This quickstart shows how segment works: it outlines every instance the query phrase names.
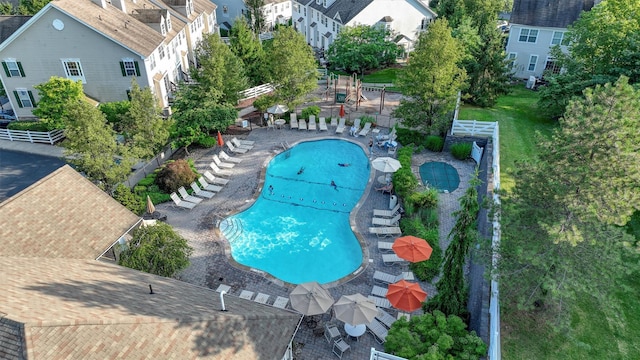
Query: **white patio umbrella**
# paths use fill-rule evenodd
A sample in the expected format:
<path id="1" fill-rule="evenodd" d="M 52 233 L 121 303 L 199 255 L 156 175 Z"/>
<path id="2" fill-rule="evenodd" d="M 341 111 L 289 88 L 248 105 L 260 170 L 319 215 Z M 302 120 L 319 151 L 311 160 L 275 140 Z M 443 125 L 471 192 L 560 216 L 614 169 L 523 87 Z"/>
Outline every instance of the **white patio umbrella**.
<path id="1" fill-rule="evenodd" d="M 370 323 L 378 313 L 378 310 L 375 304 L 361 294 L 357 293 L 352 295 L 344 295 L 334 304 L 333 309 L 337 319 L 353 326 Z"/>
<path id="2" fill-rule="evenodd" d="M 401 165 L 399 161 L 390 157 L 380 157 L 372 160 L 372 165 L 375 169 L 385 173 L 393 173 L 400 169 Z"/>
<path id="3" fill-rule="evenodd" d="M 272 114 L 279 115 L 283 114 L 289 111 L 288 107 L 285 105 L 275 105 L 267 109 L 267 112 Z"/>
<path id="4" fill-rule="evenodd" d="M 306 316 L 317 315 L 325 313 L 334 303 L 334 299 L 328 291 L 317 282 L 313 281 L 300 284 L 293 289 L 289 296 L 292 308 Z"/>

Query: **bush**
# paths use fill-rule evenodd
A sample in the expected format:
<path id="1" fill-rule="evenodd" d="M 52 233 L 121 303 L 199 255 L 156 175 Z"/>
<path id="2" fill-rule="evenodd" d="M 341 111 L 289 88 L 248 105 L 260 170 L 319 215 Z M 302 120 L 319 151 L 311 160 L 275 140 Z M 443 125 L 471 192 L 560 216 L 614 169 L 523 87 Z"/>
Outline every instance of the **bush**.
<path id="1" fill-rule="evenodd" d="M 411 170 L 411 158 L 414 150 L 410 147 L 403 147 L 398 150 L 398 160 L 402 166 L 400 169 L 393 174 L 394 190 L 403 198 L 407 198 L 417 186 L 419 182 Z"/>
<path id="2" fill-rule="evenodd" d="M 320 107 L 313 105 L 315 106 L 310 106 L 302 110 L 300 119 L 308 119 L 310 115 L 312 115 L 316 116 L 316 121 L 318 121 L 318 117 L 321 111 Z"/>
<path id="3" fill-rule="evenodd" d="M 367 123 L 372 123 L 373 126 L 376 122 L 375 118 L 372 116 L 368 115 L 364 115 L 360 117 L 361 121 L 361 125 L 363 125 Z"/>
<path id="4" fill-rule="evenodd" d="M 397 138 L 398 142 L 405 146 L 410 145 L 408 144 L 413 144 L 417 146 L 422 145 L 425 140 L 425 136 L 423 133 L 416 131 L 404 128 L 399 128 L 396 130 Z"/>
<path id="5" fill-rule="evenodd" d="M 47 132 L 51 130 L 45 123 L 38 121 L 13 121 L 8 124 L 7 128 L 12 130 L 35 131 L 43 132 Z"/>
<path id="6" fill-rule="evenodd" d="M 432 209 L 436 208 L 438 203 L 438 193 L 436 189 L 428 189 L 422 192 L 413 192 L 408 195 L 405 199 L 405 209 L 412 207 L 416 210 L 425 208 Z M 415 211 L 411 211 L 412 213 Z"/>
<path id="7" fill-rule="evenodd" d="M 425 141 L 425 147 L 430 150 L 436 152 L 441 152 L 443 148 L 444 144 L 444 139 L 441 137 L 436 135 L 427 136 L 427 137 Z"/>
<path id="8" fill-rule="evenodd" d="M 439 275 L 442 258 L 442 251 L 439 245 L 439 236 L 437 224 L 432 228 L 426 228 L 419 217 L 414 218 L 405 218 L 401 220 L 400 225 L 403 235 L 411 235 L 425 240 L 433 249 L 430 259 L 425 261 L 410 264 L 410 268 L 414 273 L 416 277 L 422 281 L 431 281 L 435 276 Z"/>
<path id="9" fill-rule="evenodd" d="M 140 199 L 140 197 L 136 196 L 126 185 L 121 184 L 116 187 L 114 192 L 113 197 L 117 201 L 135 214 L 140 215 L 145 211 L 146 206 L 145 202 Z"/>
<path id="10" fill-rule="evenodd" d="M 217 139 L 214 137 L 208 136 L 204 136 L 196 141 L 196 144 L 204 148 L 211 148 L 216 146 L 217 144 Z"/>
<path id="11" fill-rule="evenodd" d="M 198 175 L 193 170 L 188 162 L 182 159 L 171 162 L 167 162 L 165 166 L 158 172 L 155 182 L 161 190 L 167 193 L 171 193 L 177 191 L 178 188 L 182 186 L 189 187 L 191 182 L 195 181 Z"/>
<path id="12" fill-rule="evenodd" d="M 472 149 L 472 144 L 470 143 L 465 142 L 461 143 L 457 143 L 452 145 L 450 150 L 452 154 L 456 159 L 460 160 L 464 160 L 470 157 Z"/>
<path id="13" fill-rule="evenodd" d="M 125 100 L 125 101 L 112 102 L 102 103 L 98 106 L 99 110 L 105 115 L 108 122 L 113 125 L 115 130 L 117 131 L 121 130 L 119 124 L 129 111 L 131 104 L 130 102 Z"/>
<path id="14" fill-rule="evenodd" d="M 157 175 L 155 172 L 146 176 L 146 177 L 139 181 L 137 185 L 147 187 L 152 185 L 155 183 L 155 179 Z"/>

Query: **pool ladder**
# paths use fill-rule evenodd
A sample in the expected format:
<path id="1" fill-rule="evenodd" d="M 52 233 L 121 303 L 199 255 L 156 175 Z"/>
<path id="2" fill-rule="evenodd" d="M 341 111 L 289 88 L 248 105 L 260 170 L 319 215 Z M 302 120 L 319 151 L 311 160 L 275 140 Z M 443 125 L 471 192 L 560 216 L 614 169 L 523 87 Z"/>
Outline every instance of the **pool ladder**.
<path id="1" fill-rule="evenodd" d="M 243 233 L 243 229 L 242 222 L 238 219 L 228 218 L 221 222 L 220 227 L 221 232 L 222 232 L 230 243 L 234 241 Z"/>

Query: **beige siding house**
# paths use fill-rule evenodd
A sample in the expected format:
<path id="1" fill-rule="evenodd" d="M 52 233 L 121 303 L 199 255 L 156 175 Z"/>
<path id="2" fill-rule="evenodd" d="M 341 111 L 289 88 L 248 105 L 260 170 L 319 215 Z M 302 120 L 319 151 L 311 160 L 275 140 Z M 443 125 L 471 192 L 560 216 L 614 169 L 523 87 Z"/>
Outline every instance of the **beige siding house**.
<path id="1" fill-rule="evenodd" d="M 11 105 L 19 119 L 32 117 L 32 111 L 38 100 L 38 95 L 33 86 L 45 82 L 53 75 L 82 82 L 86 96 L 101 102 L 126 100 L 133 76 L 141 86 L 151 88 L 163 107 L 167 107 L 176 83 L 187 75 L 190 64 L 194 63 L 193 51 L 203 33 L 217 31 L 215 20 L 215 5 L 206 0 L 57 0 L 51 2 L 3 41 L 0 45 L 0 56 L 3 66 L 0 77 L 9 97 Z"/>

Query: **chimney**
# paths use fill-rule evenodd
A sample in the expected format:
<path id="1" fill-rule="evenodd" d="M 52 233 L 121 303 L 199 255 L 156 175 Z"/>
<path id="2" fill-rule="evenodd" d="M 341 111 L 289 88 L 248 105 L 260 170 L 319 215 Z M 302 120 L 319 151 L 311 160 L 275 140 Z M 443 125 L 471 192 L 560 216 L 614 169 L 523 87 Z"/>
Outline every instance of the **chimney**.
<path id="1" fill-rule="evenodd" d="M 99 6 L 103 7 L 101 8 L 105 8 L 107 7 L 107 3 L 106 0 L 92 0 L 92 2 L 93 2 Z"/>
<path id="2" fill-rule="evenodd" d="M 111 4 L 115 7 L 119 9 L 123 12 L 125 13 L 127 12 L 126 10 L 125 1 L 123 0 L 111 0 Z"/>

